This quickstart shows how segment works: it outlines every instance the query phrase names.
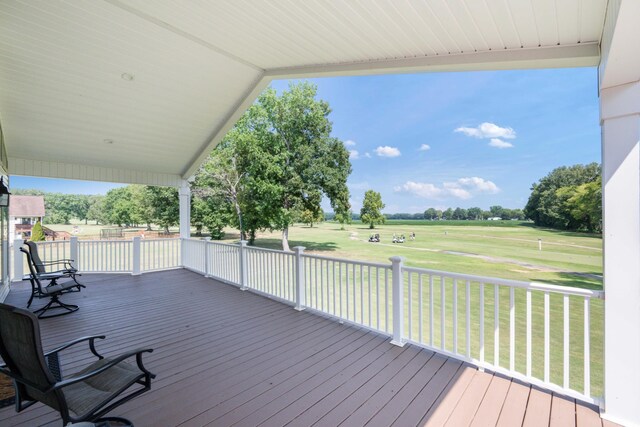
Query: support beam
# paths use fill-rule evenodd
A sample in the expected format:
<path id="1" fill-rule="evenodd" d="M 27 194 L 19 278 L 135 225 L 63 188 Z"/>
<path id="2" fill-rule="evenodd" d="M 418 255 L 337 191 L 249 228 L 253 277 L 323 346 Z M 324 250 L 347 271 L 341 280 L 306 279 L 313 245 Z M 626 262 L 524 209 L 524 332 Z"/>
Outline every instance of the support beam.
<path id="1" fill-rule="evenodd" d="M 603 155 L 603 191 L 604 283 L 606 293 L 605 308 L 605 410 L 603 417 L 623 425 L 640 426 L 640 328 L 640 85 L 640 81 L 601 90 L 601 116 Z"/>
<path id="2" fill-rule="evenodd" d="M 188 180 L 182 180 L 181 184 L 179 188 L 179 208 L 180 220 L 179 224 L 180 232 L 180 238 L 186 239 L 190 238 L 190 222 L 191 200 L 191 192 Z"/>

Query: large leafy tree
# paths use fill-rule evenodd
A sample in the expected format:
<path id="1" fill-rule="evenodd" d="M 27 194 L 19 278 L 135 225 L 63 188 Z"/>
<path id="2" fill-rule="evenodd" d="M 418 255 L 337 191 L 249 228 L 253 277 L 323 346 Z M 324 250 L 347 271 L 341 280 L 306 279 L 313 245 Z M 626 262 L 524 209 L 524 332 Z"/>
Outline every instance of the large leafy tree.
<path id="1" fill-rule="evenodd" d="M 600 167 L 596 162 L 586 165 L 563 166 L 555 169 L 532 186 L 532 192 L 523 213 L 537 225 L 561 229 L 578 230 L 597 230 L 601 220 L 601 193 L 599 189 L 601 185 L 601 172 Z"/>
<path id="2" fill-rule="evenodd" d="M 169 233 L 169 227 L 177 225 L 179 221 L 179 200 L 178 189 L 171 187 L 165 187 L 147 186 L 147 196 L 152 210 L 153 222 L 162 227 L 165 233 Z"/>
<path id="3" fill-rule="evenodd" d="M 330 109 L 327 103 L 316 99 L 317 90 L 314 85 L 307 83 L 293 84 L 279 96 L 274 89 L 266 89 L 225 140 L 231 144 L 235 154 L 238 176 L 242 176 L 242 188 L 238 196 L 244 230 L 248 231 L 250 242 L 255 236 L 255 232 L 261 229 L 282 230 L 282 250 L 289 250 L 288 231 L 299 209 L 318 210 L 319 200 L 325 195 L 336 213 L 347 212 L 350 207 L 346 180 L 351 171 L 348 152 L 341 141 L 331 136 L 332 126 L 328 118 Z"/>
<path id="4" fill-rule="evenodd" d="M 369 224 L 369 228 L 372 229 L 378 224 L 382 224 L 385 222 L 385 218 L 381 211 L 385 206 L 385 205 L 382 201 L 380 193 L 373 190 L 367 190 L 365 193 L 362 207 L 360 212 L 361 222 Z"/>

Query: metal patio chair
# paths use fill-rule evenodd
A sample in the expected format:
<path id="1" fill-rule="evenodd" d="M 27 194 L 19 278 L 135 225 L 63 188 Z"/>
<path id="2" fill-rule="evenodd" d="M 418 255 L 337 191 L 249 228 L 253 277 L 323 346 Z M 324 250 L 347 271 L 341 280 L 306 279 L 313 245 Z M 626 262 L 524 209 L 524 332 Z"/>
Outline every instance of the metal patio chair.
<path id="1" fill-rule="evenodd" d="M 31 255 L 31 257 L 35 270 L 39 274 L 61 274 L 72 279 L 77 285 L 77 288 L 68 290 L 67 292 L 76 292 L 86 287 L 77 281 L 77 276 L 80 276 L 77 269 L 74 265 L 75 260 L 71 259 L 62 259 L 50 261 L 42 261 L 41 257 L 39 256 L 37 243 L 30 241 L 23 242 L 27 247 Z"/>
<path id="2" fill-rule="evenodd" d="M 66 304 L 59 300 L 61 295 L 78 286 L 77 282 L 71 280 L 68 275 L 61 273 L 45 273 L 39 274 L 36 270 L 30 251 L 21 246 L 20 251 L 24 253 L 26 257 L 30 272 L 29 278 L 31 285 L 31 294 L 26 307 L 30 307 L 34 297 L 41 298 L 50 298 L 50 301 L 44 306 L 34 311 L 40 319 L 54 317 L 72 313 L 78 310 L 78 306 L 74 304 Z M 64 310 L 55 314 L 45 315 L 46 311 L 59 309 Z M 42 281 L 48 281 L 48 286 L 43 286 Z"/>
<path id="3" fill-rule="evenodd" d="M 95 344 L 96 339 L 104 339 L 106 336 L 90 336 L 77 339 L 46 353 L 43 352 L 38 319 L 29 311 L 0 303 L 0 354 L 5 364 L 0 366 L 0 371 L 13 379 L 16 393 L 16 411 L 20 412 L 39 401 L 59 412 L 64 426 L 70 423 L 90 422 L 95 423 L 111 421 L 132 425 L 128 420 L 117 417 L 102 417 L 116 407 L 149 390 L 151 386 L 151 379 L 156 377 L 143 366 L 142 353 L 154 351 L 150 349 L 140 349 L 127 352 L 115 358 L 105 358 L 96 351 Z M 89 349 L 98 359 L 85 368 L 64 378 L 59 368 L 59 352 L 82 342 L 88 342 Z M 136 385 L 142 386 L 125 395 L 124 393 Z M 124 360 L 135 357 L 135 365 Z"/>

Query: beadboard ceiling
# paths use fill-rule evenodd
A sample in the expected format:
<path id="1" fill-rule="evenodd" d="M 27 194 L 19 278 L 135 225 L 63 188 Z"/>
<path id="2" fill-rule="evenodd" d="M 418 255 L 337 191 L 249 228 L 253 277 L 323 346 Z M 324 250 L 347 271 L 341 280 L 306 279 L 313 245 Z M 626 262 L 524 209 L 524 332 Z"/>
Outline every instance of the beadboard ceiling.
<path id="1" fill-rule="evenodd" d="M 607 0 L 209 0 L 3 0 L 0 4 L 0 118 L 12 174 L 172 185 L 191 175 L 207 153 L 273 78 L 384 73 L 580 66 L 597 66 Z"/>

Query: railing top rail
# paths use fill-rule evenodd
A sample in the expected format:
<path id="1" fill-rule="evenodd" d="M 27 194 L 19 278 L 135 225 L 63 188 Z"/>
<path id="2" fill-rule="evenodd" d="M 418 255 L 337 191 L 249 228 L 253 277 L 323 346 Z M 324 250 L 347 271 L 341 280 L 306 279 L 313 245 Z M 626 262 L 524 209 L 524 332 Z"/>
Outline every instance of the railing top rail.
<path id="1" fill-rule="evenodd" d="M 95 240 L 91 239 L 93 240 L 78 240 L 79 245 L 80 244 L 95 243 L 131 243 L 133 239 L 111 239 Z"/>
<path id="2" fill-rule="evenodd" d="M 276 253 L 289 256 L 295 256 L 295 252 L 289 252 L 280 250 L 264 248 L 260 247 L 252 246 L 248 246 L 244 248 L 247 250 L 260 251 Z"/>
<path id="3" fill-rule="evenodd" d="M 177 238 L 145 238 L 140 240 L 142 241 L 140 242 L 148 242 L 167 241 L 178 241 L 181 239 Z"/>
<path id="4" fill-rule="evenodd" d="M 357 260 L 353 260 L 340 258 L 330 257 L 320 255 L 310 254 L 305 253 L 301 256 L 308 258 L 319 259 L 331 261 L 336 262 L 353 264 L 381 268 L 387 269 L 391 270 L 391 264 L 388 264 L 373 262 Z"/>
<path id="5" fill-rule="evenodd" d="M 427 274 L 437 276 L 442 276 L 454 279 L 465 280 L 487 284 L 493 284 L 510 287 L 551 292 L 563 294 L 597 298 L 604 298 L 604 291 L 594 290 L 534 282 L 527 282 L 490 277 L 448 272 L 444 271 L 434 270 L 403 266 L 403 271 L 421 274 Z"/>

